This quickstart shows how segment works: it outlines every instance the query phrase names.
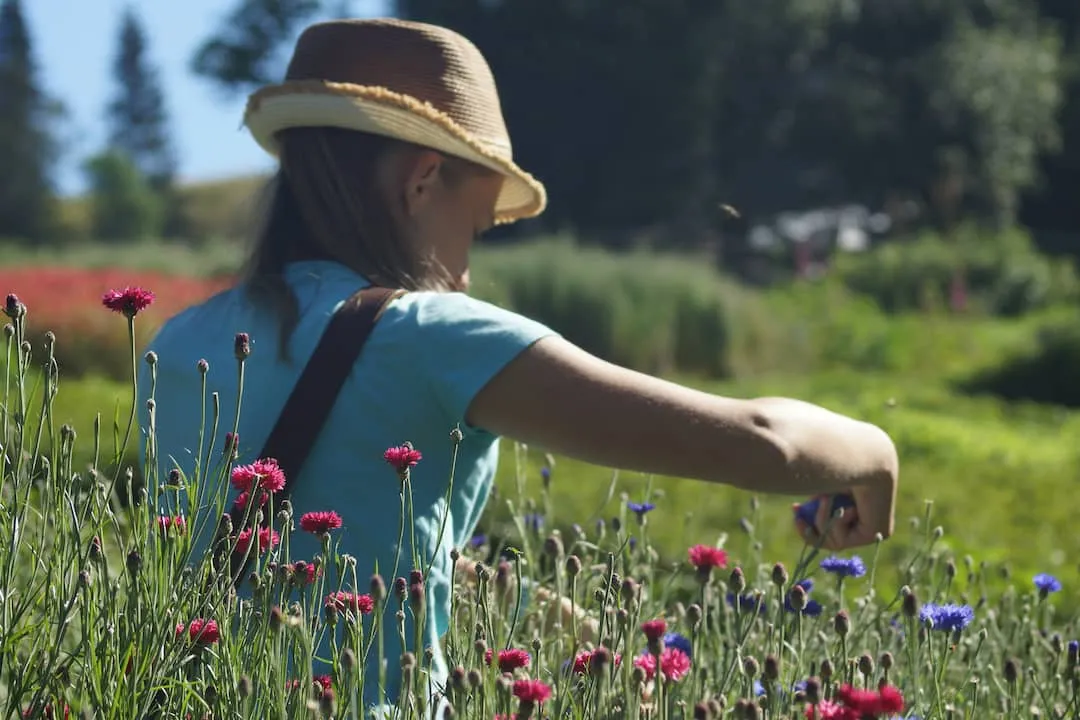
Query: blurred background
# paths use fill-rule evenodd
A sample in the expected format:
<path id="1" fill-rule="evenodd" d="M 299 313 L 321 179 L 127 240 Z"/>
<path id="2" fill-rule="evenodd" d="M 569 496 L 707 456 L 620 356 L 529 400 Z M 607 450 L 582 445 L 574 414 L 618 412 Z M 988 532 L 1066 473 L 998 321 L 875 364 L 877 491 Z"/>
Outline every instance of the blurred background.
<path id="1" fill-rule="evenodd" d="M 551 206 L 542 218 L 494 232 L 475 255 L 475 294 L 545 321 L 587 349 L 621 364 L 732 395 L 781 394 L 803 398 L 880 423 L 896 437 L 904 463 L 901 515 L 918 529 L 883 550 L 917 542 L 927 528 L 923 500 L 932 499 L 951 548 L 983 560 L 1077 577 L 1073 493 L 1080 476 L 1080 332 L 1076 262 L 1080 249 L 1080 4 L 1074 0 L 484 0 L 222 0 L 152 1 L 0 0 L 0 289 L 24 298 L 36 333 L 55 329 L 66 380 L 59 407 L 78 428 L 117 405 L 128 373 L 125 329 L 98 309 L 100 293 L 113 285 L 144 284 L 160 295 L 139 326 L 141 340 L 171 313 L 228 285 L 250 234 L 259 190 L 273 166 L 239 126 L 246 96 L 255 86 L 280 79 L 293 42 L 306 23 L 331 17 L 396 15 L 450 26 L 472 39 L 489 59 L 500 89 L 517 161 L 548 185 Z M 652 531 L 668 551 L 731 530 L 747 509 L 745 494 L 660 479 L 664 497 Z M 552 524 L 613 513 L 607 471 L 560 461 L 553 483 Z M 771 501 L 758 522 L 787 530 L 785 502 Z M 646 479 L 628 478 L 631 492 L 644 493 Z M 569 472 L 597 482 L 558 483 Z M 777 540 L 781 552 L 796 549 L 791 538 Z"/>

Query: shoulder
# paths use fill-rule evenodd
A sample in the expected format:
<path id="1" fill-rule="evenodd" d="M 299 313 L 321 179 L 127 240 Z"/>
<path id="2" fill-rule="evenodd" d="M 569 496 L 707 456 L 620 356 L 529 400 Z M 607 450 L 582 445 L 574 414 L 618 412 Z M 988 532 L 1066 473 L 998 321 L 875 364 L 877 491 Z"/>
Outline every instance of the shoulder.
<path id="1" fill-rule="evenodd" d="M 391 303 L 380 322 L 385 322 L 401 331 L 435 335 L 442 334 L 457 335 L 464 338 L 474 335 L 504 334 L 509 336 L 520 335 L 549 334 L 553 332 L 541 323 L 509 310 L 460 292 L 439 292 L 419 291 L 405 294 Z"/>
<path id="2" fill-rule="evenodd" d="M 477 393 L 514 358 L 539 340 L 557 334 L 545 325 L 511 311 L 461 293 L 411 292 L 389 304 L 372 337 L 384 359 L 395 358 L 397 372 L 407 371 L 412 378 L 421 378 L 453 421 L 463 423 L 469 405 Z"/>

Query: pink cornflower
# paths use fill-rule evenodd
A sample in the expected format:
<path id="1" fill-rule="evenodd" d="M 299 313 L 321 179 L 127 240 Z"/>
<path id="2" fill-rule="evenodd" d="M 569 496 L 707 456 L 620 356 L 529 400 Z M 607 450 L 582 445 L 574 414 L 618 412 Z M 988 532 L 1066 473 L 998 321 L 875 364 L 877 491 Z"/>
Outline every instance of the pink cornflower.
<path id="1" fill-rule="evenodd" d="M 236 489 L 242 492 L 250 492 L 255 486 L 270 492 L 278 492 L 284 489 L 286 480 L 283 470 L 279 467 L 276 459 L 268 458 L 258 460 L 248 465 L 239 466 L 233 469 L 231 475 L 231 482 Z"/>
<path id="2" fill-rule="evenodd" d="M 325 535 L 331 530 L 342 527 L 342 519 L 335 511 L 317 511 L 305 513 L 300 519 L 300 525 L 302 530 L 317 535 Z"/>
<path id="3" fill-rule="evenodd" d="M 860 716 L 855 711 L 840 704 L 827 700 L 823 700 L 816 705 L 810 704 L 806 705 L 805 717 L 809 720 L 860 720 Z"/>
<path id="4" fill-rule="evenodd" d="M 704 545 L 696 545 L 688 549 L 688 554 L 690 562 L 694 567 L 700 571 L 710 571 L 716 568 L 722 569 L 726 567 L 728 559 L 727 553 L 722 549 Z"/>
<path id="5" fill-rule="evenodd" d="M 534 705 L 541 704 L 549 699 L 552 694 L 552 690 L 550 686 L 539 680 L 518 680 L 513 683 L 513 694 L 522 704 L 530 707 Z"/>
<path id="6" fill-rule="evenodd" d="M 220 634 L 218 625 L 214 619 L 208 619 L 198 618 L 191 621 L 188 627 L 188 631 L 189 639 L 194 643 L 206 646 L 217 643 L 220 638 Z M 179 629 L 183 625 L 178 625 Z"/>
<path id="7" fill-rule="evenodd" d="M 675 682 L 681 679 L 690 671 L 690 658 L 683 651 L 673 647 L 664 648 L 660 658 L 660 671 L 666 681 Z M 651 654 L 643 654 L 634 659 L 634 667 L 639 667 L 645 671 L 647 679 L 652 679 L 656 673 L 656 657 Z"/>
<path id="8" fill-rule="evenodd" d="M 160 515 L 157 520 L 159 528 L 162 534 L 168 534 L 169 529 L 174 529 L 177 535 L 182 534 L 186 531 L 186 519 L 182 516 L 174 516 Z"/>
<path id="9" fill-rule="evenodd" d="M 301 560 L 290 564 L 288 566 L 292 572 L 293 576 L 297 578 L 300 584 L 313 584 L 317 576 L 322 574 L 321 568 L 317 569 L 315 564 Z"/>
<path id="10" fill-rule="evenodd" d="M 239 494 L 234 502 L 234 507 L 237 509 L 242 511 L 246 509 L 248 505 L 250 497 L 250 491 L 244 491 Z M 269 494 L 264 490 L 259 493 L 257 504 L 254 506 L 257 508 L 264 506 L 269 499 Z"/>
<path id="11" fill-rule="evenodd" d="M 667 631 L 666 621 L 662 618 L 658 618 L 642 623 L 641 628 L 647 639 L 651 642 L 659 641 Z"/>
<path id="12" fill-rule="evenodd" d="M 485 662 L 488 666 L 492 665 L 494 659 L 502 673 L 511 673 L 520 668 L 528 668 L 531 661 L 530 655 L 526 651 L 518 649 L 507 649 L 498 651 L 496 656 L 490 648 L 485 652 Z"/>
<path id="13" fill-rule="evenodd" d="M 601 653 L 606 652 L 609 657 L 613 657 L 613 660 L 616 667 L 621 664 L 621 655 L 617 654 L 612 655 L 610 652 L 603 648 L 597 648 L 596 650 L 590 651 L 581 651 L 575 658 L 573 664 L 573 674 L 583 675 L 588 673 L 594 659 Z"/>
<path id="14" fill-rule="evenodd" d="M 155 297 L 152 291 L 136 287 L 128 287 L 122 290 L 111 290 L 104 294 L 102 298 L 103 305 L 110 310 L 121 314 L 130 319 L 135 317 L 138 313 L 151 305 Z"/>
<path id="15" fill-rule="evenodd" d="M 394 468 L 402 476 L 410 468 L 416 465 L 422 458 L 422 454 L 408 443 L 400 446 L 391 447 L 386 450 L 384 454 L 384 460 Z"/>
<path id="16" fill-rule="evenodd" d="M 325 605 L 332 605 L 336 610 L 341 611 L 349 609 L 362 615 L 367 615 L 372 613 L 374 609 L 374 600 L 371 595 L 354 593 L 343 591 L 338 591 L 327 596 L 324 602 Z"/>
<path id="17" fill-rule="evenodd" d="M 258 530 L 258 551 L 260 554 L 279 544 L 280 538 L 279 533 L 268 528 L 262 528 Z M 251 528 L 246 528 L 237 535 L 237 544 L 236 549 L 239 554 L 246 554 L 251 543 L 253 532 Z"/>
<path id="18" fill-rule="evenodd" d="M 904 698 L 897 688 L 885 685 L 876 691 L 858 689 L 844 684 L 838 690 L 837 697 L 842 704 L 851 709 L 859 716 L 872 716 L 901 713 L 904 708 Z"/>

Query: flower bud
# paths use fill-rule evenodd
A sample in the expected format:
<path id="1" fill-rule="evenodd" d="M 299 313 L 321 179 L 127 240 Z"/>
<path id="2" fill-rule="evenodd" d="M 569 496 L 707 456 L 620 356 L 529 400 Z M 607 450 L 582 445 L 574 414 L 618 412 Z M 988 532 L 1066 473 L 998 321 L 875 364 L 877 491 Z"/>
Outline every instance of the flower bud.
<path id="1" fill-rule="evenodd" d="M 841 610 L 834 616 L 834 628 L 837 634 L 844 638 L 847 635 L 850 629 L 850 618 L 846 610 Z"/>
<path id="2" fill-rule="evenodd" d="M 763 674 L 766 679 L 770 681 L 776 681 L 780 675 L 780 662 L 776 655 L 769 654 L 765 657 Z"/>
<path id="3" fill-rule="evenodd" d="M 242 361 L 250 356 L 251 350 L 250 336 L 246 333 L 236 333 L 234 340 L 234 352 L 237 359 Z"/>
<path id="4" fill-rule="evenodd" d="M 743 572 L 740 567 L 735 567 L 731 572 L 728 584 L 729 590 L 737 595 L 742 593 L 746 587 L 746 580 Z"/>

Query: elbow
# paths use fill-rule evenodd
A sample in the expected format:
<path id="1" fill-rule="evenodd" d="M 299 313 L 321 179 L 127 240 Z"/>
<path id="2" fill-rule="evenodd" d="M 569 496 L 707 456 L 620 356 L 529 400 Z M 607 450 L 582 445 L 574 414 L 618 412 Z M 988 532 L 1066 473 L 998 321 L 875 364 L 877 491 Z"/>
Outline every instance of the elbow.
<path id="1" fill-rule="evenodd" d="M 777 429 L 777 421 L 769 408 L 751 407 L 743 422 L 743 430 L 740 434 L 744 439 L 736 456 L 742 461 L 737 463 L 737 477 L 733 484 L 745 490 L 781 493 L 795 492 L 799 484 L 799 468 L 802 462 L 802 454 L 796 444 Z"/>

